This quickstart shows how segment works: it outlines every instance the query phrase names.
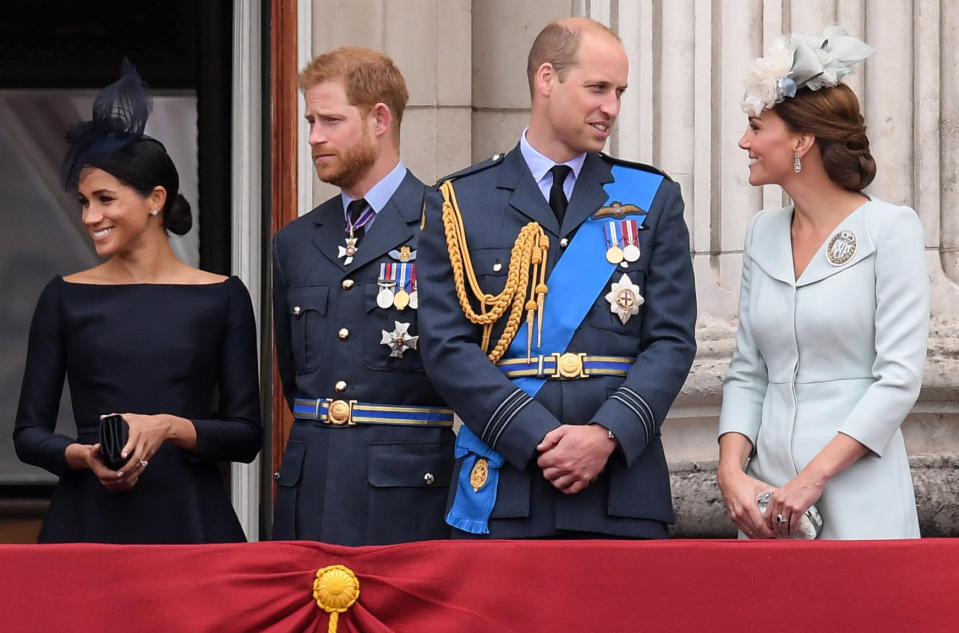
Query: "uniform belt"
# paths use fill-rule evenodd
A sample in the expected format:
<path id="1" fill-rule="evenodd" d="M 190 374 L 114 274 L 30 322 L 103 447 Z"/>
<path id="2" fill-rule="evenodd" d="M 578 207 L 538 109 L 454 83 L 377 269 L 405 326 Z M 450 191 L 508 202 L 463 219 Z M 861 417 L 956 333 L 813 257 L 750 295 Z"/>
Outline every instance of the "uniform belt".
<path id="1" fill-rule="evenodd" d="M 532 377 L 558 379 L 576 379 L 599 375 L 625 376 L 636 358 L 613 356 L 594 356 L 583 353 L 574 353 L 568 352 L 534 356 L 528 361 L 524 358 L 502 360 L 497 365 L 508 378 Z"/>
<path id="2" fill-rule="evenodd" d="M 315 399 L 295 398 L 293 408 L 294 419 L 314 421 L 337 425 L 380 424 L 453 427 L 453 410 L 437 407 L 394 405 L 358 402 L 354 400 L 339 400 L 331 398 Z"/>

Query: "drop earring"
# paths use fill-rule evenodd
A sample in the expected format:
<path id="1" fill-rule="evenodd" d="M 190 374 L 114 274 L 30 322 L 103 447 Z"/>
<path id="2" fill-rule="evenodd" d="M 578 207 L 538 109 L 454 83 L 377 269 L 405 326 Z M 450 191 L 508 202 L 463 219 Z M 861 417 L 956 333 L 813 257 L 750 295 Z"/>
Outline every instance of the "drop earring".
<path id="1" fill-rule="evenodd" d="M 801 161 L 800 156 L 798 152 L 794 152 L 794 172 L 797 174 L 801 173 L 802 169 L 802 165 Z"/>

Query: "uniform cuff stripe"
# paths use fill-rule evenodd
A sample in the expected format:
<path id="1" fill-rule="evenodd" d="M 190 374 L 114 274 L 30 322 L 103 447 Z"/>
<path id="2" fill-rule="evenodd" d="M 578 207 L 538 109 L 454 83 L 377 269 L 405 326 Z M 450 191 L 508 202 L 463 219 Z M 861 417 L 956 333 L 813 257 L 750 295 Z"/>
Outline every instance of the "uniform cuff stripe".
<path id="1" fill-rule="evenodd" d="M 502 433 L 520 411 L 533 400 L 528 396 L 525 400 L 520 403 L 518 407 L 515 408 L 509 418 L 504 424 L 502 424 L 493 441 L 491 446 L 495 451 L 495 447 L 499 440 Z"/>

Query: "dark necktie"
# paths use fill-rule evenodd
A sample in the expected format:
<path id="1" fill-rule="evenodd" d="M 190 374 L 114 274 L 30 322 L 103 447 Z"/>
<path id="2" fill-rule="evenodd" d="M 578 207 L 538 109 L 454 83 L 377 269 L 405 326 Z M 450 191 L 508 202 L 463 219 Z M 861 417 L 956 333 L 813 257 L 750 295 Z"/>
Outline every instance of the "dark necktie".
<path id="1" fill-rule="evenodd" d="M 348 204 L 347 209 L 349 220 L 349 224 L 347 227 L 347 233 L 350 233 L 350 226 L 353 226 L 352 234 L 357 243 L 363 236 L 365 232 L 365 226 L 355 226 L 356 222 L 359 221 L 361 214 L 369 205 L 365 199 L 361 198 L 352 201 Z"/>
<path id="2" fill-rule="evenodd" d="M 564 192 L 563 186 L 567 177 L 572 170 L 568 165 L 555 165 L 550 169 L 553 179 L 549 194 L 549 205 L 553 211 L 559 224 L 562 225 L 564 215 L 568 205 L 568 201 Z"/>

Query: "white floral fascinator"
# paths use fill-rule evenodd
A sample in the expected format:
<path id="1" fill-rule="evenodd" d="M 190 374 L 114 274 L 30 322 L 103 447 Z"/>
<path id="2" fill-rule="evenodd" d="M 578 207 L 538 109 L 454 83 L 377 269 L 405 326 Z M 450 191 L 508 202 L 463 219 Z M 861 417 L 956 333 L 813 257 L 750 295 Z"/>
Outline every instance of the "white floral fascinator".
<path id="1" fill-rule="evenodd" d="M 770 109 L 788 97 L 794 97 L 799 88 L 806 87 L 812 90 L 838 85 L 844 76 L 850 72 L 850 66 L 865 59 L 874 53 L 875 49 L 856 37 L 849 35 L 841 26 L 833 25 L 825 28 L 822 36 L 794 33 L 778 36 L 765 57 L 754 59 L 745 83 L 745 94 L 741 104 L 743 110 L 750 116 L 759 116 L 764 109 Z"/>

